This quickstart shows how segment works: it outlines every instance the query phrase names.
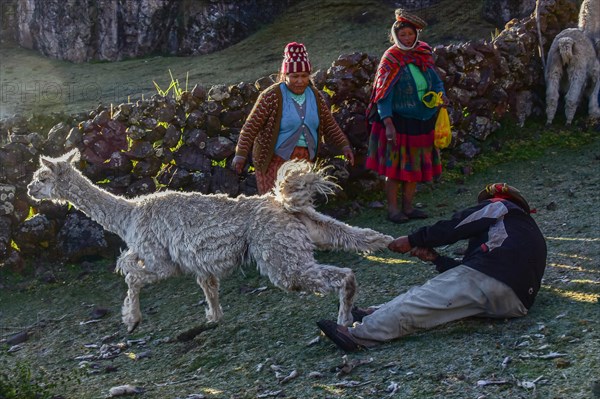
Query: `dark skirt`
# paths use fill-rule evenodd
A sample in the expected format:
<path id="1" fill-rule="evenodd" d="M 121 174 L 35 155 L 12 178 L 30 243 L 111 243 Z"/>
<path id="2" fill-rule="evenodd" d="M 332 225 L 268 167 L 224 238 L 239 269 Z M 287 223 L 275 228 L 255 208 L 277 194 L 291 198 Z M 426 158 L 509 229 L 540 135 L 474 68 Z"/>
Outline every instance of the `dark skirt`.
<path id="1" fill-rule="evenodd" d="M 395 147 L 386 140 L 385 127 L 381 121 L 372 122 L 366 165 L 367 169 L 374 170 L 380 175 L 395 180 L 410 182 L 423 182 L 430 181 L 442 174 L 442 168 L 440 152 L 434 145 L 434 130 L 437 114 L 430 119 L 424 121 L 408 118 L 394 117 L 394 123 L 397 133 L 397 143 Z"/>

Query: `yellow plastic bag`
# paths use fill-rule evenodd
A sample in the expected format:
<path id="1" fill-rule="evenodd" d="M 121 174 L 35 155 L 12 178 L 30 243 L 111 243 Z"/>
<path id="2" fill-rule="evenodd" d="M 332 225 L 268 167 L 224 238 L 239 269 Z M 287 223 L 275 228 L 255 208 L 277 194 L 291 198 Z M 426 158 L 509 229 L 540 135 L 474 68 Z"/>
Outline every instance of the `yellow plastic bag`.
<path id="1" fill-rule="evenodd" d="M 449 116 L 446 108 L 442 107 L 439 111 L 435 126 L 434 145 L 440 149 L 446 148 L 450 144 L 452 137 Z M 442 96 L 442 92 L 437 93 L 432 91 L 425 93 L 422 99 L 423 103 L 429 108 L 433 108 L 443 104 Z M 430 100 L 426 100 L 427 96 L 431 96 Z"/>
<path id="2" fill-rule="evenodd" d="M 434 144 L 437 148 L 442 149 L 448 147 L 451 141 L 452 137 L 450 126 L 450 122 L 448 113 L 446 108 L 442 107 L 439 111 L 435 126 Z"/>

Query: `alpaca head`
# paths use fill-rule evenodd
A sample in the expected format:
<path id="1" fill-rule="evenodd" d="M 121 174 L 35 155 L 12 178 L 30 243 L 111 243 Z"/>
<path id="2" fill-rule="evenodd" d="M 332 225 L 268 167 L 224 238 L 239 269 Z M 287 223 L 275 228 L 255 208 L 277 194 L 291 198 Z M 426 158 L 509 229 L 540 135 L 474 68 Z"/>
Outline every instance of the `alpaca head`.
<path id="1" fill-rule="evenodd" d="M 40 168 L 34 174 L 31 183 L 27 186 L 28 190 L 28 194 L 32 199 L 39 200 L 49 199 L 52 200 L 64 200 L 59 195 L 56 189 L 59 183 L 65 181 L 66 172 L 72 168 L 71 163 L 79 161 L 79 151 L 75 149 L 58 158 L 40 157 Z"/>
<path id="2" fill-rule="evenodd" d="M 306 161 L 291 160 L 284 163 L 277 172 L 277 179 L 275 183 L 274 191 L 276 200 L 282 204 L 286 209 L 291 203 L 295 207 L 312 206 L 313 202 L 312 194 L 317 193 L 327 196 L 333 194 L 339 186 L 332 181 L 333 177 L 326 174 L 329 167 L 322 168 L 314 165 Z M 288 210 L 293 211 L 293 209 Z"/>

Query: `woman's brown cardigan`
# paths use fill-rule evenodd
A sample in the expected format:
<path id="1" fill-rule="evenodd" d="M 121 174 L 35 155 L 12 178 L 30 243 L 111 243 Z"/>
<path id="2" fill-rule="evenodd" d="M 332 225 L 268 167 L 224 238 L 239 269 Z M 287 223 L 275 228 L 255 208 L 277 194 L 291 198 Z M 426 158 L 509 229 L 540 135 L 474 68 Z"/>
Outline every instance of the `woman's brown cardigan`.
<path id="1" fill-rule="evenodd" d="M 280 128 L 283 98 L 280 87 L 280 83 L 276 83 L 263 91 L 258 98 L 240 133 L 236 149 L 236 156 L 247 157 L 252 148 L 253 165 L 257 171 L 265 172 L 275 152 L 275 148 Z M 323 98 L 315 88 L 309 86 L 313 91 L 317 100 L 317 105 L 319 117 L 318 142 L 324 140 L 341 149 L 351 144 L 336 122 Z"/>

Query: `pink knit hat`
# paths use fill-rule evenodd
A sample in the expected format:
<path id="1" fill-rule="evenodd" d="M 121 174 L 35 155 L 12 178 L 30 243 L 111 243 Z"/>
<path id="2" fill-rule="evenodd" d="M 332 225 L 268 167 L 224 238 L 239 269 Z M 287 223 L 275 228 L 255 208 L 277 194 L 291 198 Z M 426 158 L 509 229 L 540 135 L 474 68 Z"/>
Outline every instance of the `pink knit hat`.
<path id="1" fill-rule="evenodd" d="M 305 46 L 302 43 L 293 42 L 286 45 L 284 52 L 284 57 L 281 69 L 282 74 L 301 72 L 311 72 L 311 66 Z"/>

